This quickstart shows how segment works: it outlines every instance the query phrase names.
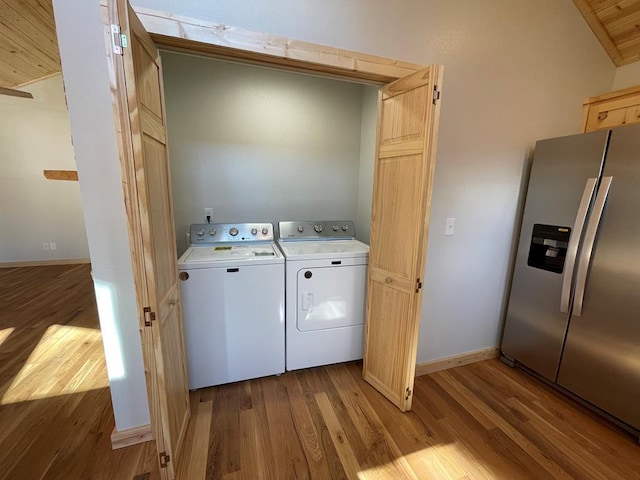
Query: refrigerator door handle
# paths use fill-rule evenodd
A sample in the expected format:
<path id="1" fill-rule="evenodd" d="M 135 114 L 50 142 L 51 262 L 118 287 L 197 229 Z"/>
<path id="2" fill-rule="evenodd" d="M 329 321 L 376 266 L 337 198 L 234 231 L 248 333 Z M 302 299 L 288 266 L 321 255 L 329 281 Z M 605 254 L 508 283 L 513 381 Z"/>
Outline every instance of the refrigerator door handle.
<path id="1" fill-rule="evenodd" d="M 603 211 L 610 189 L 613 178 L 611 175 L 607 177 L 602 177 L 602 181 L 598 192 L 591 217 L 586 231 L 583 248 L 581 252 L 581 256 L 577 272 L 576 291 L 574 300 L 573 315 L 578 317 L 581 316 L 586 285 L 587 277 L 596 236 L 597 234 Z"/>
<path id="2" fill-rule="evenodd" d="M 560 311 L 568 314 L 570 305 L 572 283 L 578 248 L 586 220 L 587 214 L 596 186 L 597 178 L 588 178 L 586 183 L 581 201 L 577 213 L 567 249 L 566 259 L 564 269 L 561 296 Z"/>

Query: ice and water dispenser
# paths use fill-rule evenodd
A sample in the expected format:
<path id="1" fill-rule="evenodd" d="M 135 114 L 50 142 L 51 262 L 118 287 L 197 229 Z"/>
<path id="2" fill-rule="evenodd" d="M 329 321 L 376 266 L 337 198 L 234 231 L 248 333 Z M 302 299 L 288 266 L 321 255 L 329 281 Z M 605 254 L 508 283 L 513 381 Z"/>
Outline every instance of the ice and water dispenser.
<path id="1" fill-rule="evenodd" d="M 532 267 L 541 269 L 561 274 L 563 271 L 571 229 L 569 227 L 538 224 L 534 224 L 528 258 L 527 264 Z"/>

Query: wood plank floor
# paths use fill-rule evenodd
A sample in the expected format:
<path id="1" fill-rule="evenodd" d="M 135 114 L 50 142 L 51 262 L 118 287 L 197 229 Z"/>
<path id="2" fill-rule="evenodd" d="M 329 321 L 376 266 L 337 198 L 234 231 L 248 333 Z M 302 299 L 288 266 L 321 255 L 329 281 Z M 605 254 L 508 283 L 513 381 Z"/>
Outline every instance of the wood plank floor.
<path id="1" fill-rule="evenodd" d="M 178 470 L 180 479 L 449 479 L 455 480 L 486 479 L 612 479 L 623 480 L 640 479 L 640 449 L 635 438 L 576 403 L 517 370 L 511 369 L 497 360 L 489 360 L 417 378 L 412 412 L 402 414 L 362 380 L 360 363 L 334 365 L 192 392 L 193 420 L 186 439 L 183 461 Z"/>
<path id="2" fill-rule="evenodd" d="M 146 472 L 158 475 L 154 442 L 112 452 L 110 438 L 114 424 L 101 335 L 89 265 L 0 268 L 0 480 L 75 479 L 131 479 L 136 475 Z"/>
<path id="3" fill-rule="evenodd" d="M 640 449 L 635 438 L 520 371 L 509 368 L 495 359 L 417 378 L 412 412 L 402 414 L 361 379 L 361 364 L 353 363 L 322 367 L 191 392 L 193 417 L 188 431 L 178 472 L 179 480 L 297 479 L 505 479 L 640 479 Z M 0 269 L 0 480 L 62 479 L 149 480 L 159 478 L 156 453 L 153 442 L 113 451 L 110 444 L 113 420 L 93 292 L 88 266 L 77 266 Z"/>

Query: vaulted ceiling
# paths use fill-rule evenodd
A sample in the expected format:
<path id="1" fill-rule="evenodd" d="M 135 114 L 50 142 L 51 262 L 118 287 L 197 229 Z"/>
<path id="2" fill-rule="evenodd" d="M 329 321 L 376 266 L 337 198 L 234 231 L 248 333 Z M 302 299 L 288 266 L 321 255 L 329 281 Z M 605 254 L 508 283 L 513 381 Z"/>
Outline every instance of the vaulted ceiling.
<path id="1" fill-rule="evenodd" d="M 620 66 L 640 60 L 640 0 L 573 0 L 576 5 L 609 55 L 616 65 Z"/>
<path id="2" fill-rule="evenodd" d="M 0 87 L 13 88 L 58 73 L 61 69 L 53 15 L 52 0 L 0 0 Z M 613 61 L 618 66 L 640 61 L 640 0 L 573 0 Z"/>
<path id="3" fill-rule="evenodd" d="M 52 0 L 0 0 L 0 87 L 15 87 L 60 72 L 61 68 L 53 14 Z"/>

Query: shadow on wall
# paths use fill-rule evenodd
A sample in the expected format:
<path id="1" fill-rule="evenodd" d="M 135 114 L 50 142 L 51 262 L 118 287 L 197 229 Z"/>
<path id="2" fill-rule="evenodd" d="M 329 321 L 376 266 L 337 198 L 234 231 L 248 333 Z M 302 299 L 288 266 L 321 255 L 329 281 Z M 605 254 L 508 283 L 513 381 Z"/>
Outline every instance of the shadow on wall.
<path id="1" fill-rule="evenodd" d="M 502 301 L 500 320 L 501 318 L 498 334 L 498 346 L 502 345 L 503 334 L 511 291 L 512 282 L 515 269 L 515 262 L 519 243 L 524 211 L 534 152 L 534 148 L 530 148 L 526 153 L 523 160 L 521 179 L 517 204 L 517 215 L 514 222 L 514 226 L 512 236 L 512 241 L 510 249 L 508 269 L 505 279 L 504 295 Z"/>

